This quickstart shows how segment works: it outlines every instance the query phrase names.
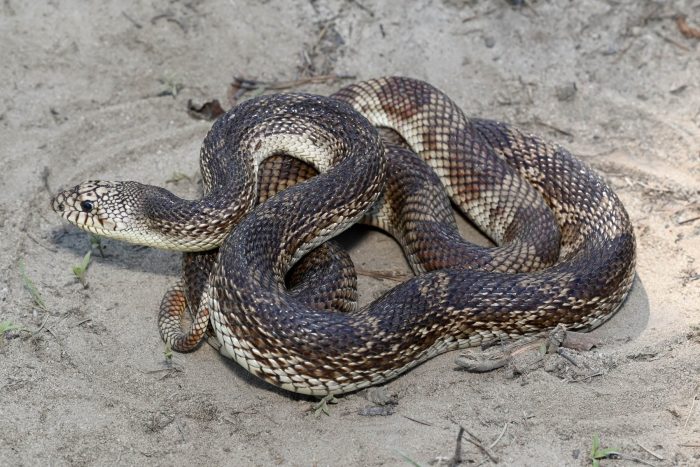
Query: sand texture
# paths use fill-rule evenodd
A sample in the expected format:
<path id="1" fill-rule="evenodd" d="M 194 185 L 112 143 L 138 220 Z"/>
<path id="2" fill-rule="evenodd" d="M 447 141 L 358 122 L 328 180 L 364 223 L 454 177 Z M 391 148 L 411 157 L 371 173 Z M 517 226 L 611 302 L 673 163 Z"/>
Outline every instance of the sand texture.
<path id="1" fill-rule="evenodd" d="M 466 429 L 459 453 L 463 465 L 589 465 L 594 436 L 599 435 L 602 447 L 618 448 L 623 460 L 602 460 L 602 465 L 700 465 L 700 42 L 691 28 L 700 28 L 699 1 L 568 0 L 421 0 L 410 2 L 370 0 L 330 1 L 157 0 L 141 2 L 59 0 L 44 2 L 3 1 L 0 5 L 0 230 L 0 322 L 16 327 L 0 336 L 0 465 L 423 465 L 454 465 L 459 425 Z M 503 120 L 568 147 L 607 179 L 627 207 L 637 235 L 637 278 L 627 303 L 609 323 L 592 333 L 598 344 L 594 350 L 516 357 L 505 368 L 481 375 L 456 370 L 456 352 L 441 355 L 386 385 L 380 395 L 363 391 L 340 398 L 325 414 L 313 412 L 314 400 L 282 392 L 255 379 L 207 345 L 190 354 L 175 354 L 168 364 L 156 325 L 156 312 L 164 292 L 179 276 L 180 254 L 104 240 L 102 255 L 85 233 L 64 223 L 48 206 L 52 193 L 88 179 L 133 180 L 166 187 L 182 196 L 198 196 L 198 149 L 212 122 L 194 119 L 187 111 L 188 100 L 198 105 L 215 98 L 228 108 L 234 77 L 276 83 L 327 75 L 353 76 L 357 80 L 387 75 L 404 75 L 426 80 L 447 92 L 469 115 Z M 402 275 L 409 272 L 398 245 L 379 232 L 356 226 L 342 237 L 359 269 L 363 304 L 398 283 L 374 272 Z M 329 94 L 351 80 L 291 82 L 290 89 Z M 82 285 L 71 271 L 92 248 L 92 260 Z M 267 91 L 259 86 L 240 98 Z M 468 237 L 483 239 L 465 227 Z"/>

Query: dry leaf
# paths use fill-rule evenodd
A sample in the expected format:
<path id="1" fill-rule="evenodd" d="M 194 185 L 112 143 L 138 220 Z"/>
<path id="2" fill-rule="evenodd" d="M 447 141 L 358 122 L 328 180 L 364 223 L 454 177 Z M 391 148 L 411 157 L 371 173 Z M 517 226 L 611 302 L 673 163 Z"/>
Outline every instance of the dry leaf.
<path id="1" fill-rule="evenodd" d="M 686 17 L 682 15 L 678 15 L 676 18 L 676 23 L 679 30 L 685 37 L 690 38 L 700 39 L 700 29 L 689 26 L 686 20 Z"/>
<path id="2" fill-rule="evenodd" d="M 209 120 L 214 120 L 224 113 L 225 113 L 218 100 L 214 99 L 215 100 L 209 101 L 198 107 L 193 104 L 191 100 L 188 101 L 187 107 L 187 111 L 190 116 L 196 119 Z"/>

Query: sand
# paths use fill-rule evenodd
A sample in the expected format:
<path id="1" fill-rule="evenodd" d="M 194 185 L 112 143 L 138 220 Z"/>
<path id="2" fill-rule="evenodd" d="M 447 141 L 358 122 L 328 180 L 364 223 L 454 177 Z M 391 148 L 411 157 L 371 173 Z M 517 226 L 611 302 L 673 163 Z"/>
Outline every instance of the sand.
<path id="1" fill-rule="evenodd" d="M 632 465 L 635 458 L 652 465 L 699 465 L 700 456 L 700 40 L 682 35 L 674 15 L 685 14 L 689 25 L 700 28 L 700 5 L 697 1 L 643 2 L 628 0 L 533 1 L 284 1 L 22 2 L 6 0 L 0 6 L 0 142 L 0 226 L 2 230 L 0 320 L 20 327 L 0 338 L 0 465 L 187 465 L 395 465 L 448 463 L 455 453 L 459 425 L 467 429 L 460 449 L 463 464 L 540 465 L 589 465 L 594 436 L 599 435 L 602 447 L 616 448 L 626 460 L 602 460 L 603 465 Z M 227 90 L 234 76 L 272 82 L 331 74 L 363 79 L 394 74 L 424 79 L 443 89 L 471 115 L 504 120 L 566 146 L 606 177 L 626 205 L 637 233 L 637 280 L 621 312 L 593 334 L 600 344 L 589 352 L 569 351 L 570 361 L 554 353 L 539 361 L 515 359 L 507 368 L 480 375 L 456 370 L 457 351 L 440 356 L 384 386 L 395 402 L 391 416 L 366 416 L 371 397 L 364 391 L 339 398 L 326 415 L 313 413 L 314 400 L 285 393 L 258 381 L 206 345 L 191 354 L 175 354 L 168 366 L 154 318 L 162 295 L 178 276 L 179 255 L 105 240 L 103 257 L 84 233 L 63 223 L 49 208 L 50 194 L 87 179 L 129 179 L 167 187 L 184 197 L 197 195 L 198 149 L 211 123 L 187 115 L 187 100 L 200 104 L 215 97 L 227 106 Z M 355 227 L 343 237 L 357 265 L 366 271 L 408 271 L 394 241 L 377 232 Z M 360 275 L 363 304 L 397 282 Z M 301 84 L 293 89 L 328 94 L 350 81 Z M 71 271 L 92 248 L 85 289 Z M 45 306 L 38 306 L 21 275 L 22 263 Z"/>

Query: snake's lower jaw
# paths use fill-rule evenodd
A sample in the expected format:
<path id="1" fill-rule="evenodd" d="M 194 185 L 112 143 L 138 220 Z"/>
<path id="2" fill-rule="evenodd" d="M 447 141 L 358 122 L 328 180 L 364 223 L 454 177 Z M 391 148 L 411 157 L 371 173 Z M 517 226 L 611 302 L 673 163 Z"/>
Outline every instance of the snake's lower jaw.
<path id="1" fill-rule="evenodd" d="M 100 230 L 109 232 L 110 231 L 120 231 L 125 229 L 125 226 L 113 221 L 109 219 L 101 219 L 100 222 L 99 228 Z"/>
<path id="2" fill-rule="evenodd" d="M 82 230 L 89 232 L 93 234 L 108 237 L 114 237 L 117 232 L 128 230 L 126 225 L 107 218 L 101 218 L 95 215 L 91 215 L 83 212 L 68 208 L 65 202 L 65 198 L 60 195 L 52 199 L 52 206 L 53 210 L 69 223 L 77 227 Z"/>

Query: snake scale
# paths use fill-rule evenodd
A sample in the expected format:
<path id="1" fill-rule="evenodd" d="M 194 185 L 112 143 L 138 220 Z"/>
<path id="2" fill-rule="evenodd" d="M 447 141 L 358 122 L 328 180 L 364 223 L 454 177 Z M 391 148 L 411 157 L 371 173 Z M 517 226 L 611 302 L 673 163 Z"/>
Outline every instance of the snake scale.
<path id="1" fill-rule="evenodd" d="M 162 248 L 194 252 L 220 247 L 216 253 L 186 253 L 185 266 L 191 265 L 189 293 L 175 288 L 164 300 L 165 313 L 198 303 L 201 333 L 209 320 L 223 353 L 259 377 L 286 390 L 313 395 L 339 394 L 386 381 L 442 352 L 545 331 L 562 322 L 568 329 L 591 330 L 605 321 L 621 306 L 634 278 L 635 240 L 629 218 L 619 199 L 603 179 L 564 149 L 499 122 L 467 118 L 445 94 L 425 82 L 394 76 L 353 84 L 328 97 L 289 93 L 250 99 L 227 112 L 215 122 L 203 143 L 200 162 L 206 194 L 199 200 L 182 200 L 164 189 L 132 182 L 89 181 L 55 196 L 52 207 L 71 223 L 96 234 Z M 413 269 L 420 274 L 394 288 L 363 309 L 353 310 L 350 279 L 339 288 L 345 290 L 317 306 L 313 291 L 299 295 L 289 288 L 287 273 L 311 251 L 360 220 L 386 230 L 399 241 Z M 262 165 L 283 154 L 303 161 L 319 174 L 278 193 L 256 206 Z M 459 238 L 450 202 L 471 219 L 498 247 L 481 249 Z M 400 145 L 383 140 L 375 127 L 387 127 L 399 133 Z M 321 259 L 304 270 L 330 266 Z"/>

